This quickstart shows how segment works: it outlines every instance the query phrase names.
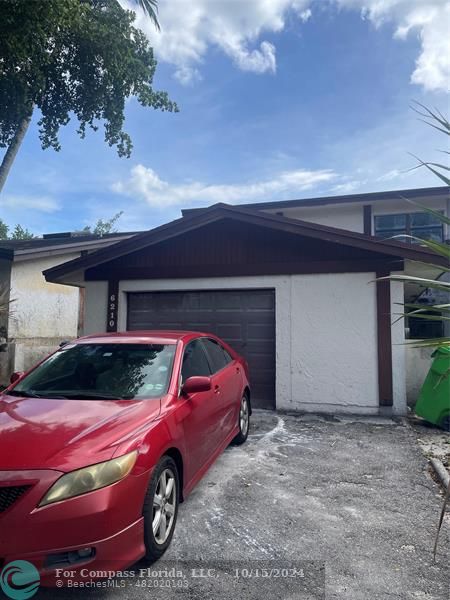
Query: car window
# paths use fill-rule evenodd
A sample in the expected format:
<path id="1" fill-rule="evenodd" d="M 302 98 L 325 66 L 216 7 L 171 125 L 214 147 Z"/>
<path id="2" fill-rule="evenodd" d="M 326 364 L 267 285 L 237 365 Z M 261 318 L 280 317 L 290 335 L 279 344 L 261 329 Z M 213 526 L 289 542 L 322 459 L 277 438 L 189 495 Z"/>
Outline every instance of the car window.
<path id="1" fill-rule="evenodd" d="M 208 338 L 204 338 L 203 342 L 207 351 L 213 373 L 215 373 L 223 368 L 232 361 L 232 359 L 228 352 L 216 341 Z"/>
<path id="2" fill-rule="evenodd" d="M 182 382 L 186 381 L 189 377 L 196 376 L 211 376 L 211 370 L 203 347 L 198 339 L 189 343 L 186 348 L 183 356 L 182 373 Z"/>
<path id="3" fill-rule="evenodd" d="M 158 397 L 166 393 L 170 380 L 176 345 L 112 343 L 66 345 L 47 359 L 16 385 L 11 392 L 15 395 L 22 393 L 32 393 L 44 396 L 62 396 L 75 399 L 80 396 L 130 398 L 145 398 Z"/>

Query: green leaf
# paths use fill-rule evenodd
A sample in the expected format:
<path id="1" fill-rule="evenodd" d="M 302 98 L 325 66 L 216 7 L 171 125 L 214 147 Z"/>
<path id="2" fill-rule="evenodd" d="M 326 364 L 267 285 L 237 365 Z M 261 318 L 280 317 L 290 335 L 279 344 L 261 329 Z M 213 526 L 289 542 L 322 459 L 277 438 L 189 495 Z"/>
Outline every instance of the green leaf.
<path id="1" fill-rule="evenodd" d="M 399 196 L 403 199 L 409 203 L 418 207 L 422 210 L 434 216 L 438 219 L 445 224 L 450 225 L 450 217 L 448 217 L 443 213 L 436 210 L 430 208 L 422 204 L 407 198 L 403 196 Z"/>
<path id="2" fill-rule="evenodd" d="M 428 248 L 437 254 L 441 255 L 450 260 L 450 247 L 448 244 L 425 239 L 415 236 L 407 234 L 398 234 L 387 239 L 407 239 L 417 241 L 420 245 Z"/>
<path id="3" fill-rule="evenodd" d="M 403 345 L 418 348 L 446 347 L 450 347 L 450 338 L 436 338 L 425 340 L 421 340 L 406 342 L 401 345 Z"/>
<path id="4" fill-rule="evenodd" d="M 442 282 L 438 282 L 435 280 L 422 278 L 413 276 L 403 275 L 392 275 L 384 277 L 378 278 L 377 277 L 376 281 L 390 280 L 391 281 L 398 281 L 406 283 L 412 283 L 424 288 L 430 288 L 450 292 L 450 283 Z"/>
<path id="5" fill-rule="evenodd" d="M 423 161 L 416 156 L 412 154 L 411 155 L 419 162 L 419 166 L 424 166 L 432 172 L 437 176 L 449 186 L 450 186 L 450 179 L 429 165 L 433 163 L 427 163 Z"/>
<path id="6" fill-rule="evenodd" d="M 395 305 L 402 306 L 406 308 L 410 308 L 414 310 L 432 311 L 437 312 L 446 312 L 450 313 L 450 304 L 439 304 L 441 305 L 436 304 L 428 305 L 412 303 L 394 303 Z"/>
<path id="7" fill-rule="evenodd" d="M 442 125 L 444 133 L 450 133 L 450 123 L 442 114 L 438 109 L 435 109 L 437 114 L 433 113 L 429 108 L 419 102 L 415 101 L 413 103 L 421 107 L 425 112 L 422 112 L 417 109 L 413 107 L 412 108 L 415 112 L 424 117 L 435 121 Z M 427 124 L 431 125 L 433 124 L 426 121 Z"/>
<path id="8" fill-rule="evenodd" d="M 440 321 L 450 321 L 450 317 L 446 317 L 437 315 L 429 315 L 420 313 L 416 313 L 412 312 L 413 313 L 394 313 L 392 314 L 400 316 L 400 318 L 407 318 L 413 316 L 411 317 L 418 318 L 427 320 Z"/>
<path id="9" fill-rule="evenodd" d="M 116 148 L 119 156 L 129 157 L 133 147 L 131 138 L 124 129 L 126 100 L 133 96 L 142 106 L 164 111 L 177 111 L 178 107 L 164 91 L 154 90 L 153 84 L 157 63 L 146 34 L 135 26 L 136 13 L 130 10 L 124 10 L 117 0 L 36 0 L 29 2 L 21 0 L 0 1 L 0 148 L 8 148 L 20 124 L 34 106 L 42 116 L 37 124 L 42 148 L 60 149 L 59 135 L 61 127 L 68 124 L 71 119 L 79 121 L 76 130 L 82 138 L 88 129 L 96 130 L 103 124 L 105 143 Z M 156 0 L 134 0 L 156 24 Z M 150 139 L 154 134 L 150 119 L 146 123 L 146 134 Z"/>

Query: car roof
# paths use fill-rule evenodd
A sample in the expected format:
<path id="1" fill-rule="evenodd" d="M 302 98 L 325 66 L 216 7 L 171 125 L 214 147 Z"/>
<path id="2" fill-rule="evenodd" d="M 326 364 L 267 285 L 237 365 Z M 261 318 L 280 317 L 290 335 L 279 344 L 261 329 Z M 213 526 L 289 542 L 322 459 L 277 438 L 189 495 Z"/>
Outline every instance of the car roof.
<path id="1" fill-rule="evenodd" d="M 180 340 L 187 342 L 197 337 L 208 336 L 217 337 L 212 334 L 203 332 L 190 331 L 152 330 L 139 330 L 135 331 L 120 332 L 106 333 L 101 333 L 85 336 L 74 341 L 74 343 L 136 343 L 175 344 Z"/>

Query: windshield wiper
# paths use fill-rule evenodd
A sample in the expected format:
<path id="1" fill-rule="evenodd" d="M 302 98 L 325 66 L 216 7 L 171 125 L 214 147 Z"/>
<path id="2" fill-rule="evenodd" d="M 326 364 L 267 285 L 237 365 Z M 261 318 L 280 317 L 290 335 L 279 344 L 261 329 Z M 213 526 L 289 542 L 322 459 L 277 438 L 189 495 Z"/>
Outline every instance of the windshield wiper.
<path id="1" fill-rule="evenodd" d="M 118 396 L 105 393 L 101 392 L 77 391 L 72 391 L 68 392 L 63 392 L 65 398 L 72 399 L 80 399 L 119 400 L 129 400 L 134 398 L 134 395 L 130 395 Z"/>
<path id="2" fill-rule="evenodd" d="M 33 390 L 27 390 L 21 391 L 13 389 L 7 392 L 6 391 L 7 395 L 23 397 L 41 398 L 58 399 L 63 399 L 66 397 L 58 393 L 46 392 L 38 393 Z"/>
<path id="3" fill-rule="evenodd" d="M 12 390 L 4 392 L 8 395 L 12 396 L 27 397 L 40 398 L 43 397 L 32 390 L 26 390 L 22 391 L 16 390 Z"/>

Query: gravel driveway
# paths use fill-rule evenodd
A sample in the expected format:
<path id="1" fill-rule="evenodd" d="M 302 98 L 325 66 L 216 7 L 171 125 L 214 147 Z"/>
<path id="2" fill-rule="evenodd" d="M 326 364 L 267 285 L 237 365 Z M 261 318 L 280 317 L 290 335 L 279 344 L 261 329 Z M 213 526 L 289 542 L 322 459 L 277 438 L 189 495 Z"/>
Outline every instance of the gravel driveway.
<path id="1" fill-rule="evenodd" d="M 399 599 L 429 600 L 449 598 L 449 523 L 444 524 L 436 564 L 432 560 L 431 550 L 442 500 L 439 488 L 430 477 L 412 428 L 381 418 L 351 418 L 326 420 L 319 417 L 302 417 L 255 411 L 249 438 L 245 446 L 228 448 L 180 509 L 177 527 L 172 545 L 164 558 L 164 568 L 174 566 L 177 561 L 198 561 L 195 565 L 216 568 L 227 573 L 216 587 L 213 580 L 198 578 L 194 587 L 183 591 L 183 598 L 214 599 L 254 598 L 262 600 L 297 598 L 304 600 L 324 598 L 322 582 L 326 579 L 326 599 L 342 598 L 354 600 Z M 42 591 L 35 597 L 56 598 L 179 598 L 181 589 L 145 590 L 134 581 L 114 589 Z M 278 569 L 301 568 L 303 564 L 306 574 L 304 579 L 274 579 Z M 234 568 L 239 569 L 239 586 L 229 575 Z M 275 566 L 273 573 L 262 569 Z"/>

